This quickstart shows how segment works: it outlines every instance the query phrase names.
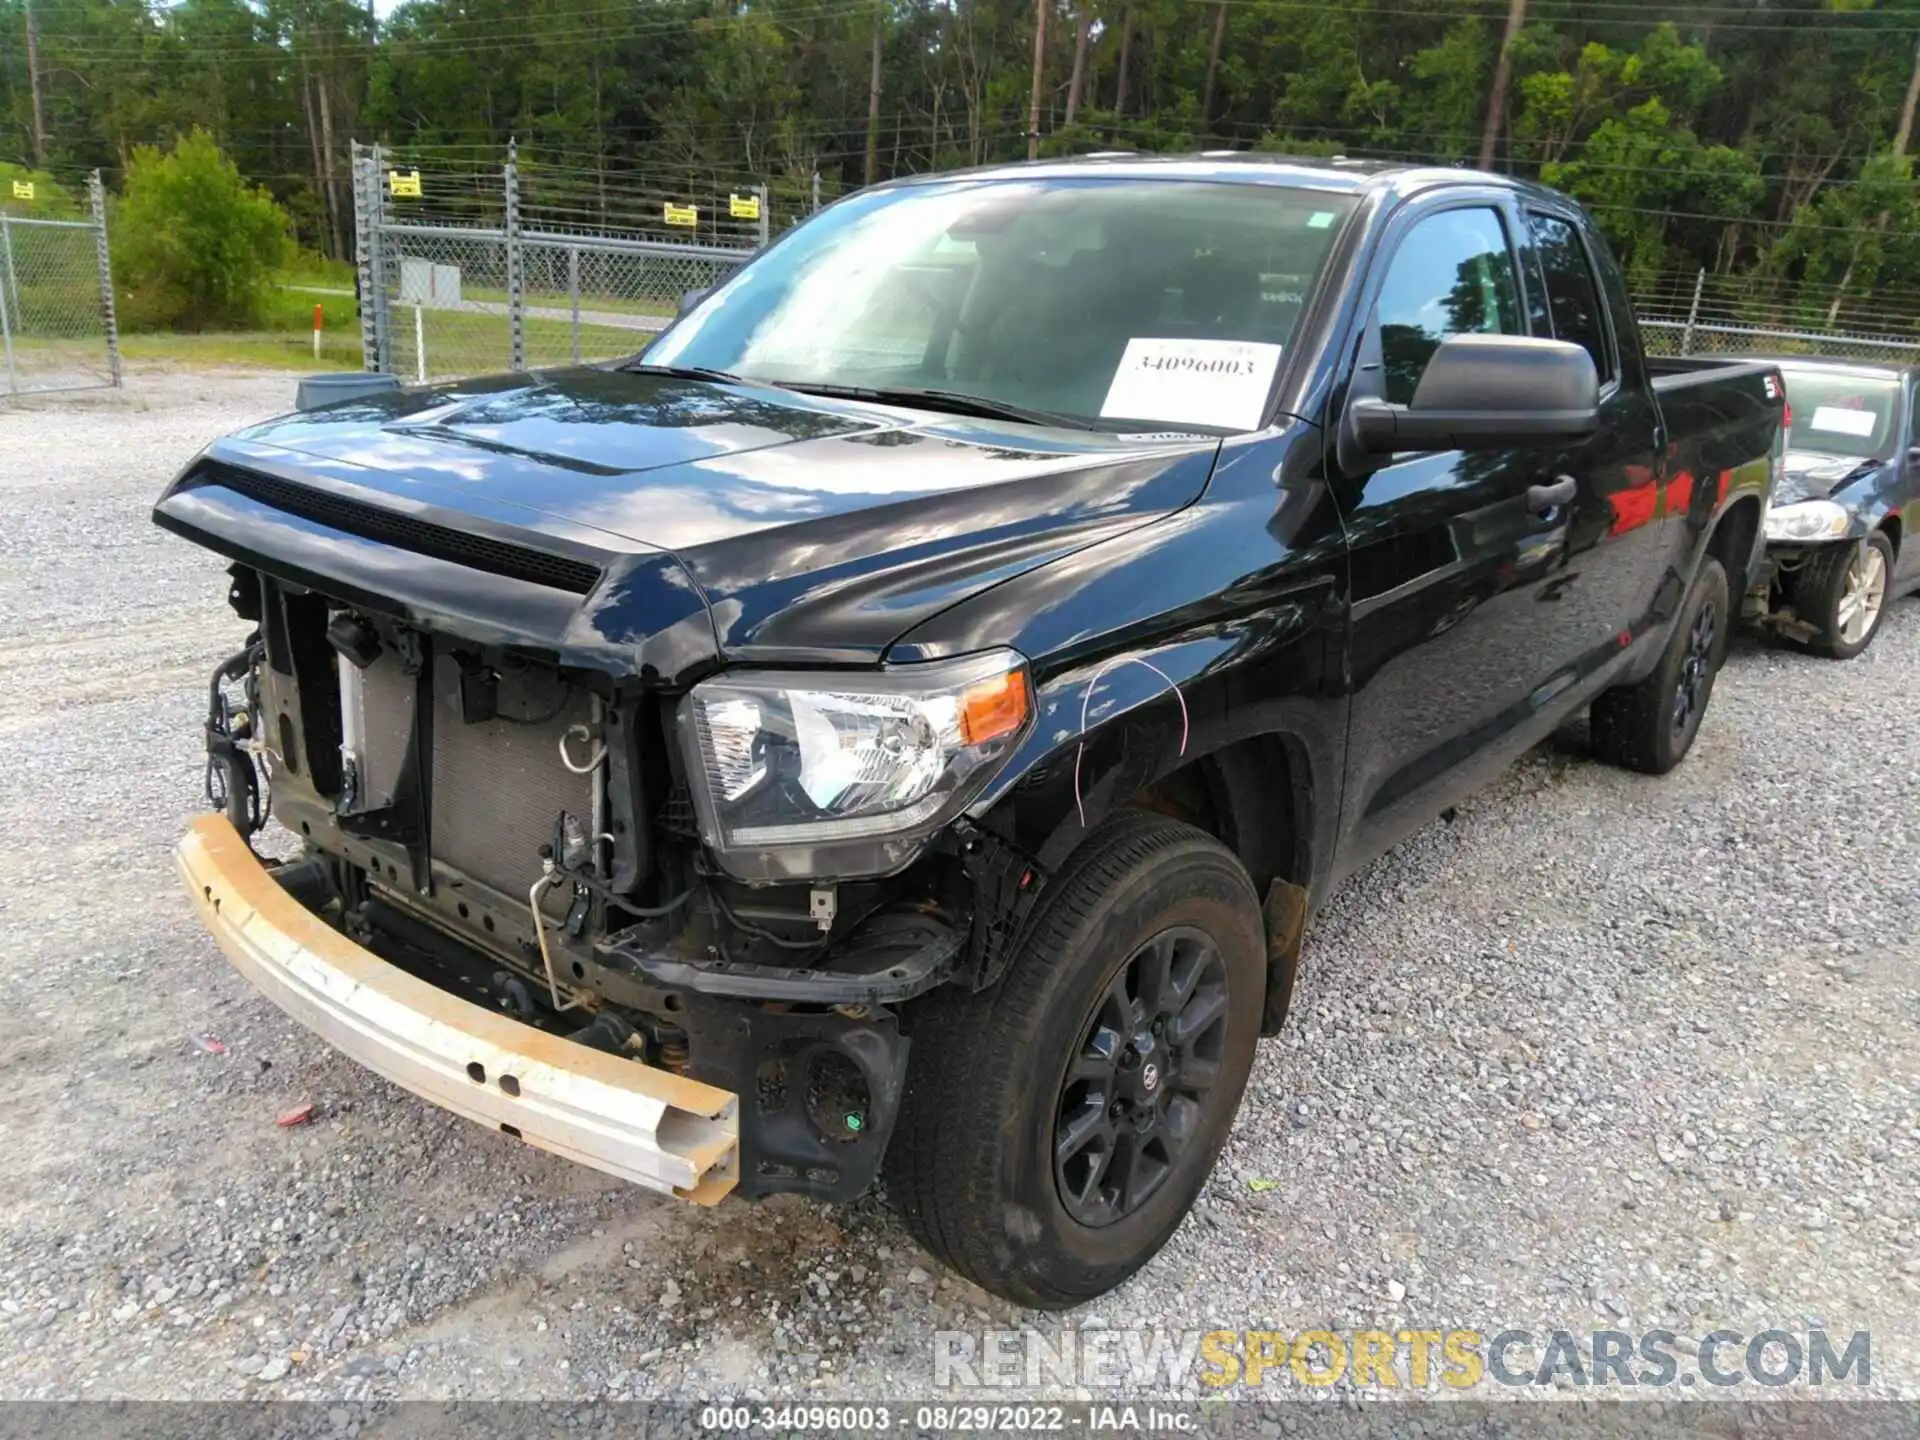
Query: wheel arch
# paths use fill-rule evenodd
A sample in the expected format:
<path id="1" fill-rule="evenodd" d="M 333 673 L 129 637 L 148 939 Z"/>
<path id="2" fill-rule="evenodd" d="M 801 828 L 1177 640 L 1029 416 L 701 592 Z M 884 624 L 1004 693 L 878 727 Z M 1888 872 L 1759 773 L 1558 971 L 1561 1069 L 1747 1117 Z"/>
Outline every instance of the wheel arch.
<path id="1" fill-rule="evenodd" d="M 1262 1034 L 1276 1033 L 1287 1011 L 1297 975 L 1302 933 L 1324 877 L 1338 815 L 1337 770 L 1307 728 L 1254 728 L 1228 714 L 1218 723 L 1182 725 L 1178 706 L 1165 699 L 1094 731 L 1030 774 L 992 825 L 1004 834 L 1015 823 L 1044 873 L 1059 873 L 1110 817 L 1131 812 L 1158 813 L 1190 825 L 1224 844 L 1246 869 L 1262 913 L 1268 948 L 1268 985 L 1263 1007 Z"/>
<path id="2" fill-rule="evenodd" d="M 1710 557 L 1719 560 L 1728 576 L 1735 603 L 1752 582 L 1756 560 L 1761 553 L 1761 501 L 1756 494 L 1743 493 L 1731 501 L 1716 519 L 1708 535 L 1700 559 Z"/>

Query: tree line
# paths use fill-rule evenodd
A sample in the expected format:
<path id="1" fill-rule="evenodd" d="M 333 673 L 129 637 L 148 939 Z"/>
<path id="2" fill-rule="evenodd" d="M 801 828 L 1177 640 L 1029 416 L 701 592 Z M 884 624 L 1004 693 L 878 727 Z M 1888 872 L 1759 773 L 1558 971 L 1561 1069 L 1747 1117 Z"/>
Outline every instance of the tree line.
<path id="1" fill-rule="evenodd" d="M 123 175 L 136 149 L 203 128 L 287 209 L 303 246 L 338 256 L 352 251 L 348 143 L 380 139 L 431 165 L 495 164 L 509 136 L 573 187 L 584 213 L 635 178 L 698 174 L 759 177 L 797 188 L 819 173 L 828 194 L 892 175 L 1040 154 L 1221 148 L 1488 164 L 1567 189 L 1592 207 L 1637 278 L 1676 271 L 1773 274 L 1865 291 L 1920 282 L 1920 196 L 1908 155 L 1920 85 L 1920 0 L 1583 0 L 754 0 L 411 0 L 383 18 L 357 0 L 0 0 L 0 162 Z"/>

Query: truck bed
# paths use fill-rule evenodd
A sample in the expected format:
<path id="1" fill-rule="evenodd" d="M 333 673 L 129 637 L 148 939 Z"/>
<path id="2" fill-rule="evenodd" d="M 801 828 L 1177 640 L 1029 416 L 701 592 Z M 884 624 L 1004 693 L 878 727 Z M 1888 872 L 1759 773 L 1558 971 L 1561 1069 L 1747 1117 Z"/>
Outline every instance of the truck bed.
<path id="1" fill-rule="evenodd" d="M 1653 387 L 1666 427 L 1668 442 L 1676 458 L 1698 475 L 1751 466 L 1770 469 L 1781 436 L 1780 417 L 1784 384 L 1777 364 L 1769 361 L 1648 358 Z"/>
<path id="2" fill-rule="evenodd" d="M 1668 394 L 1703 384 L 1749 376 L 1779 375 L 1779 366 L 1772 361 L 1713 357 L 1664 357 L 1646 356 L 1646 365 L 1654 388 L 1664 399 Z"/>

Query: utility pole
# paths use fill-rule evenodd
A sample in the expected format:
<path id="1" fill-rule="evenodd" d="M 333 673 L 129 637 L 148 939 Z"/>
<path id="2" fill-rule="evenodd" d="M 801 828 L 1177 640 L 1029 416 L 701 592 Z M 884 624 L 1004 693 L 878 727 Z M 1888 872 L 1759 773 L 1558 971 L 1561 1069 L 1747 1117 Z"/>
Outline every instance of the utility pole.
<path id="1" fill-rule="evenodd" d="M 1047 11 L 1049 0 L 1035 0 L 1035 29 L 1028 134 L 1028 160 L 1037 160 L 1039 156 L 1039 129 L 1041 109 Z"/>
<path id="2" fill-rule="evenodd" d="M 1215 6 L 1215 18 L 1209 46 L 1201 106 L 1201 119 L 1203 128 L 1210 125 L 1215 82 L 1222 48 L 1227 9 L 1226 4 L 1222 3 Z"/>
<path id="3" fill-rule="evenodd" d="M 1900 113 L 1893 145 L 1893 152 L 1896 157 L 1904 157 L 1911 137 L 1916 116 L 1916 107 L 1920 105 L 1920 35 L 1917 34 L 1913 69 Z"/>
<path id="4" fill-rule="evenodd" d="M 1527 0 L 1510 0 L 1510 8 L 1498 58 L 1487 110 L 1478 160 L 1479 168 L 1486 170 L 1492 168 L 1500 130 L 1505 96 L 1510 82 L 1512 50 L 1525 21 Z"/>
<path id="5" fill-rule="evenodd" d="M 46 137 L 38 55 L 37 29 L 31 0 L 23 0 L 27 61 L 30 81 L 33 146 L 34 161 L 37 168 L 44 167 L 46 159 Z"/>
<path id="6" fill-rule="evenodd" d="M 864 183 L 871 187 L 877 180 L 877 139 L 882 86 L 882 33 L 885 10 L 885 0 L 876 0 L 872 31 L 869 106 L 868 112 Z"/>
<path id="7" fill-rule="evenodd" d="M 1069 127 L 1074 125 L 1083 95 L 1090 37 L 1091 18 L 1085 0 L 1078 0 L 1076 7 L 1076 27 L 1074 57 L 1065 110 L 1065 124 Z"/>

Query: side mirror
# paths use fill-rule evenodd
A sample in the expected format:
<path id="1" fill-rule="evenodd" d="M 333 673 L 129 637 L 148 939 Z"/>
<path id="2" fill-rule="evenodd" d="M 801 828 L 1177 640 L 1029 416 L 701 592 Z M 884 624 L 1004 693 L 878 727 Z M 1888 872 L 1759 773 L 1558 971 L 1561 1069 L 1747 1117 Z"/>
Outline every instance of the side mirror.
<path id="1" fill-rule="evenodd" d="M 710 292 L 710 288 L 700 288 L 686 291 L 680 298 L 676 312 L 676 318 L 683 316 L 697 306 Z"/>
<path id="2" fill-rule="evenodd" d="M 1402 406 L 1363 396 L 1348 405 L 1346 420 L 1363 449 L 1376 455 L 1419 450 L 1488 449 L 1584 438 L 1598 427 L 1598 379 L 1591 357 L 1582 346 L 1563 341 L 1499 335 L 1465 334 L 1447 338 L 1429 360 L 1410 405 Z"/>

